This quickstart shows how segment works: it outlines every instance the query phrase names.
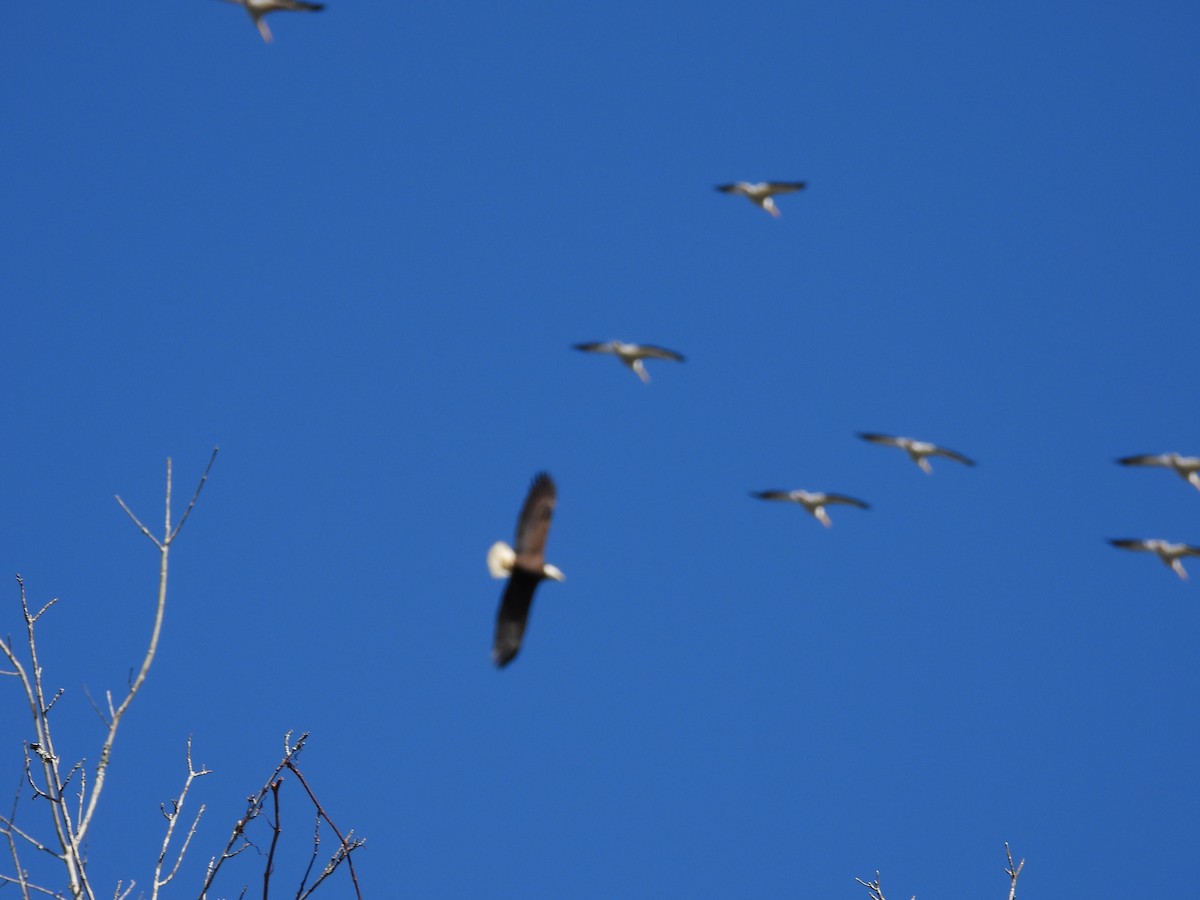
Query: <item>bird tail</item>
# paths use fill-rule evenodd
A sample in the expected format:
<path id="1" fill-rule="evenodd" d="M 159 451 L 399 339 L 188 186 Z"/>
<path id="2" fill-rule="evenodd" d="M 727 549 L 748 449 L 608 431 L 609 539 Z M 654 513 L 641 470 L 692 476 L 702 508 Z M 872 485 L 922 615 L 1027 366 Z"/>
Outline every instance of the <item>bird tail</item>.
<path id="1" fill-rule="evenodd" d="M 492 577 L 498 579 L 506 578 L 511 574 L 516 558 L 515 551 L 503 541 L 497 541 L 489 550 L 487 556 L 487 566 Z"/>

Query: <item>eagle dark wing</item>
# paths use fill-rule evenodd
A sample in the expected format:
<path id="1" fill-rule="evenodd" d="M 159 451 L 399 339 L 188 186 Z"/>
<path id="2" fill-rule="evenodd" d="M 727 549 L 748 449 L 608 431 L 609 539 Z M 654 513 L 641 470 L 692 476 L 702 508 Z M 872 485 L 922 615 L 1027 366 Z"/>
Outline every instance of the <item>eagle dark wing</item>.
<path id="1" fill-rule="evenodd" d="M 514 549 L 516 554 L 515 568 L 524 569 L 541 577 L 545 559 L 545 546 L 556 499 L 556 487 L 549 475 L 543 472 L 535 476 L 518 520 Z"/>
<path id="2" fill-rule="evenodd" d="M 528 618 L 535 589 L 541 577 L 515 567 L 506 586 L 497 615 L 492 657 L 496 666 L 502 668 L 514 659 L 519 652 Z"/>
<path id="3" fill-rule="evenodd" d="M 503 667 L 513 660 L 519 651 L 528 619 L 535 589 L 544 576 L 544 551 L 556 499 L 556 487 L 549 475 L 543 472 L 535 476 L 518 519 L 515 546 L 516 559 L 506 586 L 497 615 L 492 657 L 496 667 Z"/>

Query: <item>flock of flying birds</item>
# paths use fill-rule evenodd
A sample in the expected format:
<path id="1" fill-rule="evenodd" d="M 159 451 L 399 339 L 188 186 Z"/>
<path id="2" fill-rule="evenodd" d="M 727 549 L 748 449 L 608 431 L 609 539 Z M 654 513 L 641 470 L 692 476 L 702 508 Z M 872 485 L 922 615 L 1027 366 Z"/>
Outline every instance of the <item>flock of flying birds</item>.
<path id="1" fill-rule="evenodd" d="M 502 668 L 511 662 L 520 650 L 537 584 L 546 579 L 564 581 L 563 572 L 545 561 L 545 546 L 556 500 L 556 487 L 549 475 L 543 472 L 535 476 L 518 519 L 514 548 L 499 541 L 488 550 L 487 565 L 493 577 L 508 579 L 498 610 L 492 654 L 495 665 Z M 683 354 L 659 346 L 612 341 L 573 344 L 574 350 L 614 355 L 646 384 L 650 379 L 643 361 L 653 359 L 684 362 Z M 754 491 L 751 496 L 764 500 L 796 503 L 828 528 L 833 525 L 825 507 L 839 504 L 868 510 L 867 502 L 844 494 L 795 489 Z M 877 433 L 861 433 L 857 436 L 868 442 L 902 449 L 926 474 L 932 474 L 931 457 L 943 457 L 971 467 L 976 462 L 962 454 L 926 441 Z M 805 189 L 806 182 L 767 182 L 736 182 L 715 186 L 718 192 L 742 196 L 775 218 L 782 216 L 773 198 Z M 1183 580 L 1188 577 L 1181 560 L 1186 556 L 1200 557 L 1200 547 L 1158 539 L 1109 539 L 1110 544 L 1121 549 L 1154 553 Z M 274 39 L 264 17 L 276 11 L 318 12 L 325 4 L 306 0 L 225 0 L 243 6 L 266 44 Z M 1122 466 L 1167 467 L 1200 491 L 1200 458 L 1167 453 L 1127 456 L 1116 460 Z"/>
<path id="2" fill-rule="evenodd" d="M 497 615 L 492 655 L 495 666 L 504 667 L 519 653 L 536 587 L 543 579 L 566 580 L 562 571 L 545 561 L 545 547 L 556 499 L 556 488 L 549 474 L 536 474 L 518 518 L 514 548 L 501 541 L 490 547 L 486 561 L 493 578 L 508 578 Z M 796 503 L 828 528 L 833 526 L 825 507 L 839 504 L 868 510 L 869 504 L 855 497 L 833 492 L 776 489 L 750 492 L 752 497 L 764 500 Z M 864 432 L 856 436 L 867 442 L 901 449 L 925 474 L 933 474 L 930 457 L 942 457 L 970 467 L 976 465 L 974 460 L 961 453 L 933 443 L 902 436 Z M 615 341 L 574 344 L 572 348 L 584 352 L 613 354 L 645 383 L 649 380 L 643 361 L 650 358 L 683 362 L 681 353 L 652 345 L 644 345 Z M 1188 577 L 1181 561 L 1184 556 L 1200 556 L 1200 547 L 1157 539 L 1122 539 L 1109 539 L 1109 544 L 1122 549 L 1154 553 L 1184 580 Z M 1176 453 L 1132 455 L 1115 460 L 1119 465 L 1169 468 L 1200 491 L 1200 457 L 1186 457 Z M 755 202 L 778 217 L 778 211 L 765 205 L 771 195 L 757 190 Z M 768 188 L 772 182 L 764 185 L 744 185 L 749 189 Z"/>

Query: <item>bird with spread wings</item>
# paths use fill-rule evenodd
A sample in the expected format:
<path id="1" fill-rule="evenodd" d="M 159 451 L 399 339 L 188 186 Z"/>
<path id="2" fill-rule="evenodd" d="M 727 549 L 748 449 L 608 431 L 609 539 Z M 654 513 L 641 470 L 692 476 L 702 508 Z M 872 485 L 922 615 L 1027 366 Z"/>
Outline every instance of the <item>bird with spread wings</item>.
<path id="1" fill-rule="evenodd" d="M 264 18 L 267 14 L 278 11 L 291 11 L 314 12 L 324 10 L 324 3 L 307 2 L 303 0 L 225 0 L 243 6 L 251 17 L 265 43 L 270 43 L 274 40 L 272 34 Z"/>
<path id="2" fill-rule="evenodd" d="M 508 578 L 497 615 L 492 653 L 493 663 L 502 669 L 515 658 L 521 647 L 535 590 L 543 579 L 562 581 L 566 578 L 558 568 L 545 562 L 545 546 L 556 501 L 556 487 L 549 474 L 542 472 L 535 476 L 518 519 L 514 549 L 501 541 L 491 547 L 487 556 L 488 569 L 494 578 Z"/>
<path id="3" fill-rule="evenodd" d="M 684 357 L 677 352 L 652 345 L 642 345 L 614 340 L 605 342 L 594 342 L 574 344 L 572 348 L 584 352 L 614 354 L 639 377 L 643 383 L 648 383 L 650 378 L 644 366 L 643 360 L 650 358 L 684 362 Z"/>
<path id="4" fill-rule="evenodd" d="M 905 451 L 914 462 L 927 474 L 932 474 L 933 470 L 927 457 L 936 456 L 947 458 L 969 466 L 977 464 L 971 459 L 962 454 L 926 441 L 877 433 L 858 433 L 858 437 L 866 441 L 880 445 L 897 447 Z"/>
<path id="5" fill-rule="evenodd" d="M 806 182 L 764 182 L 752 183 L 743 181 L 715 186 L 717 191 L 724 193 L 744 196 L 753 203 L 778 219 L 781 215 L 772 197 L 779 194 L 795 192 L 806 188 Z"/>

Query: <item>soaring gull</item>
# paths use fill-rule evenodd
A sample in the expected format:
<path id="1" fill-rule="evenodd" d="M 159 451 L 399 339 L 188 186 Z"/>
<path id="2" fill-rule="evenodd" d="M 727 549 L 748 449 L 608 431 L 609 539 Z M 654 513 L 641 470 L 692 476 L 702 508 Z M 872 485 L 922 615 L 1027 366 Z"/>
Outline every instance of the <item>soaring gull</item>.
<path id="1" fill-rule="evenodd" d="M 1200 556 L 1200 547 L 1193 546 L 1182 543 L 1174 543 L 1159 539 L 1109 539 L 1109 543 L 1116 547 L 1133 551 L 1154 552 L 1163 563 L 1175 571 L 1181 579 L 1187 580 L 1188 576 L 1181 562 L 1182 556 Z"/>
<path id="2" fill-rule="evenodd" d="M 294 11 L 315 12 L 324 9 L 324 3 L 308 2 L 304 0 L 226 0 L 226 2 L 236 3 L 244 7 L 256 25 L 265 43 L 271 43 L 274 38 L 264 18 L 265 15 L 278 11 Z"/>
<path id="3" fill-rule="evenodd" d="M 586 352 L 614 354 L 640 378 L 643 383 L 648 383 L 650 379 L 642 361 L 647 358 L 662 359 L 683 362 L 685 357 L 674 351 L 651 345 L 642 345 L 613 340 L 606 342 L 596 342 L 573 344 L 574 349 Z"/>
<path id="4" fill-rule="evenodd" d="M 757 183 L 743 182 L 738 182 L 716 186 L 716 190 L 723 193 L 741 195 L 777 218 L 781 215 L 773 200 L 774 195 L 799 191 L 806 187 L 806 182 L 761 182 Z"/>
<path id="5" fill-rule="evenodd" d="M 875 433 L 859 433 L 857 436 L 866 441 L 882 445 L 896 447 L 904 450 L 915 463 L 927 474 L 932 474 L 932 467 L 928 460 L 929 456 L 938 456 L 947 458 L 969 466 L 974 466 L 975 462 L 962 454 L 929 442 Z"/>
<path id="6" fill-rule="evenodd" d="M 863 501 L 843 494 L 797 490 L 786 491 L 780 490 L 751 492 L 751 496 L 761 499 L 775 501 L 787 501 L 799 504 L 822 523 L 826 527 L 832 527 L 832 522 L 824 509 L 825 505 L 840 504 L 853 506 L 863 509 L 868 509 L 869 505 Z"/>
<path id="7" fill-rule="evenodd" d="M 1144 454 L 1124 457 L 1117 459 L 1118 464 L 1126 466 L 1154 466 L 1168 468 L 1200 490 L 1200 457 L 1188 457 L 1172 452 L 1155 455 Z"/>
<path id="8" fill-rule="evenodd" d="M 565 581 L 565 575 L 556 567 L 545 562 L 544 551 L 556 499 L 556 487 L 550 476 L 543 472 L 535 476 L 518 519 L 514 549 L 502 541 L 494 544 L 487 553 L 487 565 L 493 578 L 509 578 L 497 614 L 492 659 L 496 666 L 502 668 L 515 658 L 520 649 L 535 589 L 544 578 Z"/>

